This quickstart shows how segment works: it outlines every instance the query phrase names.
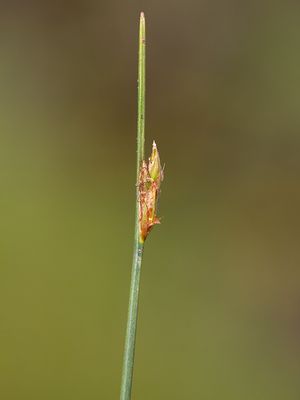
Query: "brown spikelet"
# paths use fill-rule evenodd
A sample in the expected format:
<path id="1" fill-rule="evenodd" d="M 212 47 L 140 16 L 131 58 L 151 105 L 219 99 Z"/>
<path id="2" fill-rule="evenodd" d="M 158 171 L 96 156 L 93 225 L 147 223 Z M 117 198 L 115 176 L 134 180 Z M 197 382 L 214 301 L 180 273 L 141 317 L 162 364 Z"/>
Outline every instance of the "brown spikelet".
<path id="1" fill-rule="evenodd" d="M 161 182 L 163 178 L 163 174 L 160 162 L 158 150 L 155 142 L 153 142 L 152 153 L 147 164 L 143 159 L 143 161 L 140 169 L 139 180 L 139 216 L 140 238 L 141 242 L 144 242 L 148 234 L 154 225 L 161 223 L 157 215 L 157 205 Z"/>

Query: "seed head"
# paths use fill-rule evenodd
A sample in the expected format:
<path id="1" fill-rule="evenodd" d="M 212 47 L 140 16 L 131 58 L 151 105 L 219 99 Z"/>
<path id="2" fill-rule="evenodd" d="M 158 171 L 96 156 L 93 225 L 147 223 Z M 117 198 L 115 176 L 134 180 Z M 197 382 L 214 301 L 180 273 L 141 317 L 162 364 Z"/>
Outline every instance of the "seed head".
<path id="1" fill-rule="evenodd" d="M 139 214 L 140 236 L 141 243 L 143 242 L 154 225 L 159 224 L 160 220 L 157 216 L 157 212 L 158 198 L 160 190 L 160 185 L 163 178 L 163 172 L 161 166 L 158 150 L 155 141 L 153 141 L 152 152 L 148 162 L 148 164 L 143 160 L 140 170 L 139 179 Z"/>

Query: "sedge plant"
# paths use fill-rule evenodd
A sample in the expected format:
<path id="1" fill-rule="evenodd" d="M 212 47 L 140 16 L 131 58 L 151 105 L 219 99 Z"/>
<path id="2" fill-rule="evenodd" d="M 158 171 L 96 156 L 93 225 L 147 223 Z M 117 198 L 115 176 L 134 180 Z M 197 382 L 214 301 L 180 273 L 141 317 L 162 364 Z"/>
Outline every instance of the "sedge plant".
<path id="1" fill-rule="evenodd" d="M 140 277 L 143 253 L 145 240 L 153 226 L 160 223 L 157 213 L 158 197 L 163 176 L 158 150 L 155 141 L 153 141 L 152 152 L 147 162 L 144 158 L 145 126 L 145 70 L 146 48 L 145 21 L 144 13 L 141 12 L 139 26 L 139 45 L 138 68 L 138 100 L 137 133 L 136 195 L 135 210 L 134 245 L 131 278 L 128 314 L 123 364 L 120 400 L 130 400 L 132 386 L 135 348 L 138 308 Z"/>

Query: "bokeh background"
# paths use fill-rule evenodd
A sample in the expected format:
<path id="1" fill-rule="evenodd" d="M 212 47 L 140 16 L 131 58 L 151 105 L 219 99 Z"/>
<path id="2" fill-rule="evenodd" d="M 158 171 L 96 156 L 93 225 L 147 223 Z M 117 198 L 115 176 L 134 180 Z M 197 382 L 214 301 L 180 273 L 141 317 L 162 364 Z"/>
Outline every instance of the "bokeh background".
<path id="1" fill-rule="evenodd" d="M 300 6 L 298 1 L 244 1 L 230 0 L 140 1 L 63 0 L 59 1 L 2 1 L 0 8 L 0 186 L 0 397 L 4 400 L 75 400 L 118 399 L 131 269 L 134 212 L 137 63 L 137 39 L 139 11 L 145 11 L 147 22 L 147 107 L 146 130 L 148 154 L 153 138 L 158 142 L 162 160 L 166 164 L 160 206 L 163 224 L 154 229 L 146 244 L 142 278 L 133 399 L 280 400 L 300 400 L 300 254 L 299 249 L 300 153 Z"/>

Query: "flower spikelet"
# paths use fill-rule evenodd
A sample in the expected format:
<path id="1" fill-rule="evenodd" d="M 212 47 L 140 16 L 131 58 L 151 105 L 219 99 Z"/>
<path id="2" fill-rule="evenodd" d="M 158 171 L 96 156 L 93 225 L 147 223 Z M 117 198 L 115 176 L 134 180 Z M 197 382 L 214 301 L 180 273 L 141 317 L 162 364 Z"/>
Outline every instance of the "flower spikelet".
<path id="1" fill-rule="evenodd" d="M 160 186 L 163 179 L 163 171 L 161 167 L 159 153 L 155 141 L 153 141 L 152 152 L 148 162 L 143 161 L 140 168 L 139 181 L 139 219 L 140 237 L 140 241 L 144 242 L 148 234 L 154 225 L 161 223 L 157 215 L 158 198 L 160 190 Z"/>

